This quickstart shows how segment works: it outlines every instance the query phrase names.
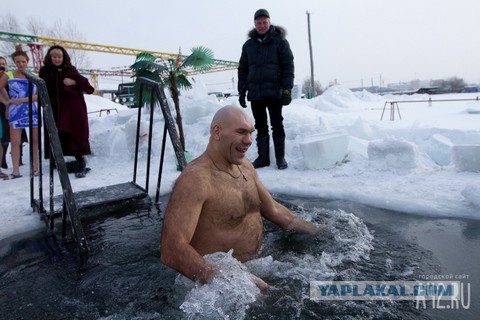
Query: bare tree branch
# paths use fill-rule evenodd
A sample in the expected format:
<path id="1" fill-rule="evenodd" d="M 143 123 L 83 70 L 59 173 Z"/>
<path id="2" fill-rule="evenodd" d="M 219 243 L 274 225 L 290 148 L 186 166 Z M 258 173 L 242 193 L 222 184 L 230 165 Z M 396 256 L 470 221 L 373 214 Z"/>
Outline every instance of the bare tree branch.
<path id="1" fill-rule="evenodd" d="M 15 16 L 9 13 L 6 13 L 1 16 L 0 24 L 0 28 L 6 32 L 17 33 L 21 33 L 21 28 L 20 24 Z M 10 42 L 1 42 L 0 47 L 0 52 L 1 56 L 8 58 L 15 50 L 16 43 Z"/>
<path id="2" fill-rule="evenodd" d="M 86 41 L 84 36 L 73 23 L 65 24 L 60 20 L 55 21 L 51 27 L 46 26 L 43 21 L 36 17 L 29 18 L 21 21 L 25 21 L 23 28 L 16 17 L 10 13 L 5 13 L 0 18 L 0 29 L 6 32 L 15 33 L 25 33 L 34 35 L 83 42 L 87 42 Z M 86 52 L 81 50 L 75 50 L 67 49 L 72 61 L 72 64 L 79 68 L 89 68 L 90 62 Z M 16 43 L 10 42 L 0 42 L 0 53 L 2 56 L 9 57 L 15 50 Z M 45 53 L 49 48 L 44 48 Z"/>

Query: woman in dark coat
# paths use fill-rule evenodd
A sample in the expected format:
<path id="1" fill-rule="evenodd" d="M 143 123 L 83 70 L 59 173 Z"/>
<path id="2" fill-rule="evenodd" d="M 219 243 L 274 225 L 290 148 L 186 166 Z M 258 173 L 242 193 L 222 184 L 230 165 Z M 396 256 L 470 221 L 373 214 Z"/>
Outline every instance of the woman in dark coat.
<path id="1" fill-rule="evenodd" d="M 85 176 L 86 170 L 85 160 L 83 156 L 91 153 L 89 141 L 89 131 L 87 109 L 83 94 L 92 94 L 94 90 L 87 78 L 83 77 L 71 63 L 70 57 L 65 49 L 60 46 L 51 46 L 44 60 L 44 64 L 39 72 L 39 76 L 45 80 L 58 131 L 61 144 L 64 156 L 74 156 L 78 164 L 77 177 L 81 177 Z M 49 152 L 45 152 L 46 156 Z"/>

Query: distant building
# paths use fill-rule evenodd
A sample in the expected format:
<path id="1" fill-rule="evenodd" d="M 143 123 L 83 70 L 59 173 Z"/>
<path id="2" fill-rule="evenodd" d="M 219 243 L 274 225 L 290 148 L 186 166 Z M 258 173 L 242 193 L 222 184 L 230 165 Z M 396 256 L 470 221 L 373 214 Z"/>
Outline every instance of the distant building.
<path id="1" fill-rule="evenodd" d="M 416 93 L 423 94 L 435 94 L 442 93 L 442 88 L 436 85 L 433 85 L 433 80 L 420 80 L 416 79 L 409 82 L 390 83 L 385 87 L 372 86 L 368 87 L 364 87 L 350 88 L 351 91 L 361 91 L 365 90 L 372 93 L 381 94 L 379 95 L 388 94 L 412 94 Z M 472 86 L 472 89 L 469 85 L 468 89 L 465 86 L 465 90 L 478 90 L 476 91 L 463 91 L 466 92 L 478 92 L 480 89 L 478 86 Z"/>

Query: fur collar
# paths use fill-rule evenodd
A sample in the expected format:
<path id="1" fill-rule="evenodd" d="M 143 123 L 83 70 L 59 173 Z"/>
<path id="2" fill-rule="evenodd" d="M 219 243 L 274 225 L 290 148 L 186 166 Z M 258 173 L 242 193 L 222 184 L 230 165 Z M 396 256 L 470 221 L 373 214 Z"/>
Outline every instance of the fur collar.
<path id="1" fill-rule="evenodd" d="M 287 33 L 286 29 L 280 26 L 272 25 L 271 25 L 269 30 L 266 34 L 267 37 L 272 37 L 279 36 L 283 38 L 285 38 L 287 34 Z M 251 38 L 260 38 L 260 37 L 255 28 L 252 28 L 248 33 L 248 37 Z"/>

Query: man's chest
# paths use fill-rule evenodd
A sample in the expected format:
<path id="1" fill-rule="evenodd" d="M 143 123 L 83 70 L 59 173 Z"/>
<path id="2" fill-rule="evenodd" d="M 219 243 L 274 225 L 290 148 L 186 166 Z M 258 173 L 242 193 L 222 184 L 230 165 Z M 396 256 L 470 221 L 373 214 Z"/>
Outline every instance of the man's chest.
<path id="1" fill-rule="evenodd" d="M 254 183 L 246 181 L 241 176 L 240 178 L 225 182 L 220 186 L 216 187 L 210 198 L 205 202 L 203 210 L 208 215 L 210 219 L 227 224 L 234 224 L 239 223 L 249 216 L 249 214 L 258 213 L 260 209 L 260 202 L 257 189 Z"/>

